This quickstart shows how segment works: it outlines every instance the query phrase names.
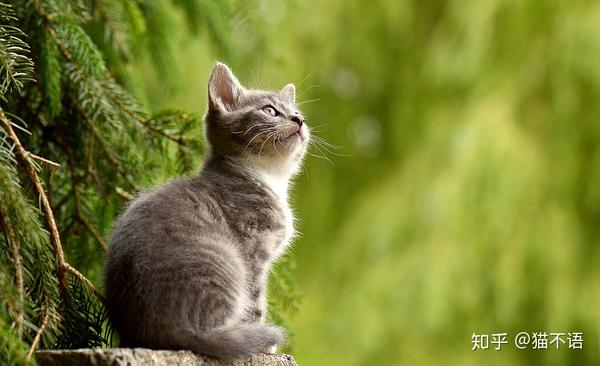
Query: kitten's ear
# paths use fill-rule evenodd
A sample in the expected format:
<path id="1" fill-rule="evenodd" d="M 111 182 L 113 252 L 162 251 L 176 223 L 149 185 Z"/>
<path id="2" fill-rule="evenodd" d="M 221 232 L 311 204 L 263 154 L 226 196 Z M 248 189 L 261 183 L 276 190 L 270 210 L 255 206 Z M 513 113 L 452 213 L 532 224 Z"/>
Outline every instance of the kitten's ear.
<path id="1" fill-rule="evenodd" d="M 209 102 L 209 106 L 211 109 L 224 107 L 225 109 L 230 111 L 235 109 L 236 105 L 239 100 L 240 96 L 244 93 L 244 89 L 227 65 L 217 62 L 213 68 L 210 78 L 208 88 Z"/>
<path id="2" fill-rule="evenodd" d="M 290 83 L 285 86 L 284 87 L 280 92 L 280 95 L 286 100 L 291 103 L 295 103 L 295 85 Z"/>

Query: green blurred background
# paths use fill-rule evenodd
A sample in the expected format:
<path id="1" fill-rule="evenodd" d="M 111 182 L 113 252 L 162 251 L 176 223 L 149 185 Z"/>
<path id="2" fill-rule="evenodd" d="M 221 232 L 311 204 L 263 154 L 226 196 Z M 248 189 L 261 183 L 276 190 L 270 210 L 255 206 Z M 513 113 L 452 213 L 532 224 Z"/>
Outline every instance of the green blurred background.
<path id="1" fill-rule="evenodd" d="M 600 224 L 600 3 L 596 1 L 403 1 L 289 1 L 265 0 L 246 10 L 254 22 L 230 19 L 229 50 L 206 49 L 207 42 L 180 30 L 176 49 L 178 69 L 166 76 L 155 71 L 148 60 L 137 60 L 141 70 L 137 83 L 153 110 L 172 106 L 204 114 L 206 102 L 206 84 L 213 61 L 218 58 L 229 63 L 245 85 L 278 89 L 288 82 L 296 82 L 301 107 L 315 133 L 341 148 L 330 151 L 312 149 L 292 194 L 300 235 L 292 251 L 297 260 L 293 273 L 303 297 L 302 305 L 292 318 L 291 326 L 295 334 L 294 355 L 300 365 L 461 365 L 600 364 L 600 258 L 598 253 Z M 583 332 L 583 350 L 517 350 L 512 339 L 519 332 Z M 471 335 L 507 332 L 509 343 L 500 350 L 472 351 Z"/>

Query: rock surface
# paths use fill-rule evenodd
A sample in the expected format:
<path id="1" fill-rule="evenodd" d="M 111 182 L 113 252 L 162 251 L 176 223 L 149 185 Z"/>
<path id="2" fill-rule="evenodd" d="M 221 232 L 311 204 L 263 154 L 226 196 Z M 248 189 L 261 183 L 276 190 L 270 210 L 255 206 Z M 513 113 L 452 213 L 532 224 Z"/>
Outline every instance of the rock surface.
<path id="1" fill-rule="evenodd" d="M 282 354 L 260 354 L 244 360 L 224 361 L 198 355 L 188 351 L 178 351 L 154 350 L 139 348 L 128 349 L 124 348 L 116 348 L 112 349 L 89 349 L 67 350 L 46 350 L 36 352 L 36 360 L 40 366 L 158 366 L 274 366 L 298 366 L 292 356 Z"/>

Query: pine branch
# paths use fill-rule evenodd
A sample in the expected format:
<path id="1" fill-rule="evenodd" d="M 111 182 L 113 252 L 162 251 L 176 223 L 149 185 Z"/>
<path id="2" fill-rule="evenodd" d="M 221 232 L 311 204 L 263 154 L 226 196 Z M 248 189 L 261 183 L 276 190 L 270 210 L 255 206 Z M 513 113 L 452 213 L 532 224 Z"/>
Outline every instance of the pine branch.
<path id="1" fill-rule="evenodd" d="M 170 140 L 180 145 L 185 146 L 189 145 L 190 138 L 186 136 L 178 136 L 170 134 L 152 125 L 146 120 L 140 118 L 135 120 L 137 122 L 149 130 Z"/>
<path id="2" fill-rule="evenodd" d="M 0 355 L 1 359 L 11 365 L 16 365 L 27 366 L 33 364 L 32 359 L 27 356 L 27 349 L 21 340 L 14 335 L 12 327 L 6 321 L 3 317 L 0 317 L 0 334 L 2 334 L 2 343 L 0 343 L 3 352 Z"/>
<path id="3" fill-rule="evenodd" d="M 55 252 L 57 263 L 57 276 L 64 298 L 67 299 L 67 292 L 65 272 L 63 267 L 64 257 L 62 246 L 55 221 L 54 216 L 41 181 L 34 166 L 28 158 L 28 152 L 25 150 L 12 127 L 12 122 L 6 116 L 4 111 L 0 106 L 0 120 L 3 124 L 8 136 L 13 142 L 16 156 L 23 167 L 29 179 L 31 184 L 38 196 L 42 205 L 43 212 L 50 235 L 50 239 Z"/>
<path id="4" fill-rule="evenodd" d="M 69 62 L 71 69 L 66 72 L 72 79 L 74 85 L 86 88 L 80 91 L 94 102 L 89 104 L 91 108 L 80 108 L 91 120 L 98 116 L 103 116 L 109 123 L 116 120 L 115 111 L 124 111 L 124 117 L 137 123 L 153 133 L 164 137 L 182 146 L 187 146 L 189 142 L 189 137 L 173 135 L 152 125 L 146 118 L 146 113 L 129 94 L 125 91 L 113 80 L 105 66 L 100 54 L 86 34 L 80 27 L 66 20 L 63 27 L 48 26 L 48 31 L 58 46 L 62 54 Z M 77 40 L 82 46 L 75 48 L 72 52 L 69 48 L 69 40 Z M 49 20 L 54 20 L 40 10 L 40 15 L 44 16 Z M 85 87 L 91 81 L 92 85 Z"/>
<path id="5" fill-rule="evenodd" d="M 84 216 L 82 212 L 80 207 L 78 207 L 77 210 L 77 217 L 79 220 L 84 226 L 96 241 L 101 247 L 106 254 L 108 251 L 108 247 L 106 243 L 99 234 L 93 226 L 89 221 L 86 216 Z"/>
<path id="6" fill-rule="evenodd" d="M 4 301 L 8 307 L 12 303 L 17 304 L 24 315 L 24 324 L 32 323 L 37 314 L 31 312 L 41 300 L 53 315 L 57 308 L 57 302 L 60 301 L 58 285 L 55 273 L 54 258 L 51 248 L 47 245 L 48 237 L 39 222 L 39 211 L 26 196 L 18 174 L 19 162 L 14 143 L 8 134 L 4 124 L 0 120 L 0 183 L 0 201 L 11 222 L 13 227 L 16 239 L 20 244 L 20 249 L 24 286 L 27 290 L 23 293 L 26 298 L 19 302 L 18 293 L 10 294 L 3 291 Z M 49 325 L 49 335 L 50 339 L 57 328 L 57 321 L 51 321 Z M 23 328 L 27 333 L 24 338 L 29 340 L 29 327 Z M 13 316 L 13 321 L 18 318 L 16 312 Z M 12 230 L 4 228 L 4 234 Z M 10 244 L 5 249 L 10 253 Z M 5 241 L 7 245 L 11 241 Z"/>
<path id="7" fill-rule="evenodd" d="M 102 151 L 106 157 L 113 166 L 117 171 L 130 186 L 136 190 L 139 188 L 129 177 L 123 165 L 120 160 L 116 157 L 116 153 L 114 153 L 102 136 L 91 119 L 83 110 L 76 98 L 72 97 L 71 99 L 74 104 L 80 112 L 81 112 L 85 122 L 90 129 L 94 138 L 100 145 Z M 88 164 L 89 167 L 89 161 Z"/>
<path id="8" fill-rule="evenodd" d="M 76 277 L 69 282 L 70 293 L 72 297 L 73 301 L 67 306 L 63 310 L 65 317 L 64 327 L 70 331 L 64 332 L 56 342 L 55 347 L 61 349 L 65 348 L 70 349 L 75 348 L 90 347 L 94 348 L 109 344 L 107 328 L 106 326 L 107 316 L 105 309 L 95 300 L 95 295 L 89 292 L 88 286 Z M 85 338 L 82 339 L 82 334 Z"/>
<path id="9" fill-rule="evenodd" d="M 181 76 L 177 67 L 173 67 L 174 53 L 174 38 L 171 30 L 174 26 L 174 21 L 168 15 L 166 8 L 166 0 L 156 0 L 152 1 L 144 1 L 141 5 L 147 27 L 149 31 L 145 33 L 146 48 L 150 55 L 155 68 L 163 78 L 166 88 L 171 88 L 180 82 Z"/>
<path id="10" fill-rule="evenodd" d="M 57 278 L 59 283 L 62 296 L 65 302 L 68 302 L 68 288 L 66 275 L 67 271 L 74 275 L 87 285 L 94 294 L 103 302 L 103 299 L 92 283 L 68 263 L 66 261 L 54 215 L 40 178 L 34 165 L 28 157 L 28 151 L 24 148 L 12 127 L 12 123 L 6 116 L 4 111 L 0 106 L 0 119 L 8 136 L 13 142 L 16 156 L 26 173 L 34 190 L 39 198 L 50 235 L 50 240 L 52 244 L 57 265 Z"/>
<path id="11" fill-rule="evenodd" d="M 59 168 L 60 166 L 60 164 L 32 153 L 31 152 L 27 152 L 28 156 L 29 157 L 33 159 L 44 163 L 54 168 Z"/>
<path id="12" fill-rule="evenodd" d="M 63 136 L 62 147 L 67 155 L 67 161 L 71 178 L 71 188 L 74 199 L 75 207 L 75 216 L 77 220 L 81 222 L 99 244 L 106 254 L 108 247 L 106 243 L 91 224 L 83 212 L 80 195 L 78 179 L 77 179 L 75 159 L 73 152 L 69 147 Z"/>
<path id="13" fill-rule="evenodd" d="M 44 110 L 47 115 L 52 118 L 59 116 L 62 111 L 62 82 L 61 84 L 62 68 L 60 62 L 60 54 L 55 40 L 44 30 L 40 35 L 39 65 L 38 70 L 40 82 L 40 88 L 44 98 Z"/>
<path id="14" fill-rule="evenodd" d="M 180 8 L 185 17 L 187 25 L 192 33 L 196 34 L 199 32 L 201 24 L 201 17 L 198 15 L 203 13 L 205 9 L 202 4 L 202 0 L 172 0 L 172 3 L 176 6 Z"/>
<path id="15" fill-rule="evenodd" d="M 97 99 L 92 104 L 93 114 L 87 113 L 82 107 L 81 110 L 89 117 L 100 114 L 104 116 L 108 122 L 118 119 L 114 116 L 114 110 L 119 110 L 125 112 L 125 117 L 132 120 L 153 133 L 160 135 L 182 146 L 187 146 L 189 142 L 189 138 L 184 136 L 179 136 L 173 135 L 152 125 L 145 117 L 146 114 L 133 98 L 111 79 L 102 63 L 100 70 L 96 70 L 91 76 L 98 77 L 98 81 L 91 80 L 94 84 L 89 87 L 85 93 L 88 97 Z M 76 83 L 84 83 L 91 79 L 86 77 L 88 71 L 93 70 L 89 67 L 87 69 L 78 62 L 77 59 L 60 40 L 56 32 L 50 27 L 49 32 L 54 38 L 58 44 L 63 55 L 70 63 L 73 67 L 69 75 L 75 75 L 73 81 Z M 106 99 L 109 103 L 102 102 Z M 103 78 L 101 72 L 105 72 Z M 94 92 L 101 93 L 96 95 Z"/>
<path id="16" fill-rule="evenodd" d="M 28 353 L 28 357 L 31 357 L 37 348 L 41 340 L 41 338 L 43 334 L 46 329 L 50 315 L 50 309 L 51 308 L 47 307 L 44 314 L 42 322 L 35 336 Z"/>
<path id="17" fill-rule="evenodd" d="M 95 287 L 89 279 L 88 279 L 68 263 L 64 261 L 63 266 L 64 270 L 72 274 L 88 287 L 97 298 L 104 304 L 105 300 L 103 296 Z"/>
<path id="18" fill-rule="evenodd" d="M 83 179 L 83 181 L 88 181 L 90 176 L 96 177 L 94 165 L 93 161 L 94 157 L 95 140 L 96 139 L 92 138 L 88 141 L 86 148 L 86 155 L 87 159 L 86 163 L 85 172 Z"/>
<path id="19" fill-rule="evenodd" d="M 46 20 L 45 30 L 57 45 L 60 52 L 68 62 L 65 66 L 65 74 L 71 82 L 71 88 L 75 88 L 76 93 L 81 102 L 82 109 L 93 121 L 99 117 L 116 127 L 120 126 L 114 122 L 119 121 L 119 113 L 124 117 L 131 120 L 142 118 L 145 113 L 135 100 L 114 81 L 107 70 L 99 50 L 81 27 L 73 22 L 65 15 L 49 15 L 43 7 L 39 6 L 35 8 L 39 15 Z"/>
<path id="20" fill-rule="evenodd" d="M 13 86 L 18 90 L 22 88 L 25 81 L 32 80 L 31 75 L 33 71 L 33 61 L 29 58 L 30 48 L 28 44 L 23 40 L 26 36 L 21 29 L 9 24 L 17 20 L 11 6 L 6 4 L 0 3 L 0 95 L 4 96 L 7 91 Z"/>
<path id="21" fill-rule="evenodd" d="M 98 12 L 105 28 L 105 36 L 110 38 L 113 46 L 124 60 L 129 60 L 131 52 L 129 45 L 129 35 L 131 32 L 130 27 L 124 18 L 124 2 L 120 1 L 102 0 L 93 0 L 93 6 Z"/>
<path id="22" fill-rule="evenodd" d="M 115 186 L 115 193 L 125 201 L 129 201 L 133 199 L 134 197 L 134 196 L 124 190 L 120 187 L 119 186 Z"/>
<path id="23" fill-rule="evenodd" d="M 213 42 L 213 43 L 221 52 L 226 59 L 230 57 L 231 51 L 229 47 L 230 31 L 230 27 L 227 26 L 230 19 L 232 19 L 234 14 L 232 14 L 227 3 L 226 2 L 208 1 L 196 1 L 199 8 L 198 17 L 200 17 L 205 25 L 209 36 Z"/>
<path id="24" fill-rule="evenodd" d="M 172 109 L 165 109 L 153 115 L 148 119 L 148 123 L 156 128 L 166 132 L 174 131 L 173 133 L 181 137 L 185 140 L 185 144 L 177 144 L 177 164 L 181 172 L 189 172 L 193 170 L 194 166 L 193 162 L 201 150 L 201 146 L 198 140 L 193 139 L 186 136 L 193 135 L 200 135 L 198 128 L 201 124 L 200 119 L 197 115 L 187 113 Z"/>
<path id="25" fill-rule="evenodd" d="M 20 252 L 19 244 L 14 227 L 6 208 L 0 200 L 0 222 L 9 243 L 9 254 L 14 263 L 15 270 L 14 277 L 14 282 L 17 288 L 18 298 L 18 302 L 14 311 L 16 315 L 15 322 L 19 338 L 21 338 L 23 334 L 23 328 L 24 316 L 22 308 L 24 303 L 25 295 L 24 287 L 22 258 Z"/>

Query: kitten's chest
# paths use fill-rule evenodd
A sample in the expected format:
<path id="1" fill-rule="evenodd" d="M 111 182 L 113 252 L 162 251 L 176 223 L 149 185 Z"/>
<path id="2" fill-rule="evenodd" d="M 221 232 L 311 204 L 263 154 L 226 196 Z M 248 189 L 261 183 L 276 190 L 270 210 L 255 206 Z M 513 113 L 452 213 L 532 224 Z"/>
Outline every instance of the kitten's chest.
<path id="1" fill-rule="evenodd" d="M 271 259 L 275 259 L 281 255 L 290 244 L 295 233 L 293 212 L 288 203 L 287 196 L 287 187 L 283 187 L 268 185 L 267 196 L 269 197 L 271 212 L 271 220 L 273 224 L 268 226 L 268 229 L 258 234 L 256 238 L 259 242 L 260 248 L 268 253 L 267 256 Z M 259 216 L 258 220 L 262 220 Z M 266 183 L 269 184 L 268 180 Z"/>
<path id="2" fill-rule="evenodd" d="M 230 190 L 221 205 L 227 225 L 244 255 L 249 258 L 254 258 L 260 262 L 269 262 L 279 257 L 290 243 L 294 235 L 294 220 L 293 213 L 287 201 L 287 195 L 283 191 L 283 195 L 267 186 L 256 184 L 256 189 L 247 189 L 246 192 Z"/>
<path id="3" fill-rule="evenodd" d="M 270 226 L 270 228 L 258 234 L 256 238 L 258 246 L 267 253 L 266 256 L 271 260 L 278 258 L 290 244 L 295 233 L 293 213 L 286 199 L 282 199 L 275 194 L 274 199 L 275 204 L 273 208 L 273 215 L 272 219 L 275 225 Z"/>
<path id="4" fill-rule="evenodd" d="M 286 199 L 279 201 L 280 209 L 282 214 L 283 228 L 282 232 L 283 236 L 282 245 L 283 249 L 289 245 L 295 233 L 293 212 L 288 203 Z"/>

